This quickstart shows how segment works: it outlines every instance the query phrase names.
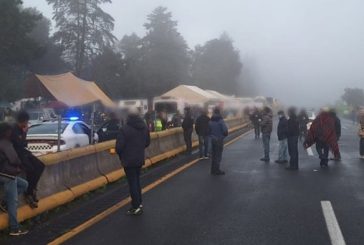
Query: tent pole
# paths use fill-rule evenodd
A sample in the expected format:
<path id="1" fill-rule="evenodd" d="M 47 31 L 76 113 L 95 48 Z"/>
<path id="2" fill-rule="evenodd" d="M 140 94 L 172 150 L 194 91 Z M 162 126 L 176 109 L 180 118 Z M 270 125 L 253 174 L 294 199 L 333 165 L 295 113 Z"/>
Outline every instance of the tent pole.
<path id="1" fill-rule="evenodd" d="M 62 117 L 60 113 L 58 116 L 58 129 L 57 133 L 58 131 L 57 136 L 57 152 L 60 152 L 61 151 L 60 147 L 61 143 L 60 145 L 61 141 L 61 125 Z"/>
<path id="2" fill-rule="evenodd" d="M 95 121 L 96 105 L 96 103 L 94 103 L 92 108 L 91 119 L 91 140 L 90 144 L 94 144 L 94 137 L 95 129 L 94 131 Z"/>

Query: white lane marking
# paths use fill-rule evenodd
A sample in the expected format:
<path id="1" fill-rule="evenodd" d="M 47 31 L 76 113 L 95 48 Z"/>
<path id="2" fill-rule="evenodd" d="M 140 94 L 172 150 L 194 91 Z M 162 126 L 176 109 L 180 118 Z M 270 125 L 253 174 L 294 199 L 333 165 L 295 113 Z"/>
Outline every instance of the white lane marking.
<path id="1" fill-rule="evenodd" d="M 333 245 L 346 245 L 344 238 L 337 220 L 332 206 L 330 201 L 321 201 L 321 205 L 327 228 L 330 237 L 331 243 Z"/>
<path id="2" fill-rule="evenodd" d="M 309 147 L 308 149 L 307 147 L 307 152 L 309 156 L 314 156 L 314 155 L 313 151 L 311 147 Z"/>

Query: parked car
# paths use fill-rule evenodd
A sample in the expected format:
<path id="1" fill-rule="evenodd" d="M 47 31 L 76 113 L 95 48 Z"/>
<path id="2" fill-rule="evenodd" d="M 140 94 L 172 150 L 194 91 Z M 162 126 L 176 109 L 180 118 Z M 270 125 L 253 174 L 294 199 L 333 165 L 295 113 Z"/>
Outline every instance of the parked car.
<path id="1" fill-rule="evenodd" d="M 38 155 L 50 153 L 57 152 L 58 146 L 58 121 L 53 121 L 51 122 L 44 122 L 40 124 L 34 125 L 29 128 L 27 136 L 28 145 L 28 149 L 32 152 Z M 86 123 L 76 120 L 78 121 L 61 121 L 61 127 L 60 150 L 62 151 L 89 145 L 91 141 L 91 129 Z M 95 132 L 94 138 L 94 142 L 98 142 L 98 136 Z"/>

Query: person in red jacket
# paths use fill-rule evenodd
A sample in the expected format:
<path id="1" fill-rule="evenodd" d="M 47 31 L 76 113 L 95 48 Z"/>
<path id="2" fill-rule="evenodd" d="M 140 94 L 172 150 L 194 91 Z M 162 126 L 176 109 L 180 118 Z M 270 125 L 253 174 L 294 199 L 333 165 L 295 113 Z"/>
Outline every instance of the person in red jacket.
<path id="1" fill-rule="evenodd" d="M 304 143 L 304 147 L 307 148 L 316 143 L 316 149 L 319 155 L 321 161 L 320 164 L 321 168 L 328 167 L 328 158 L 329 150 L 331 149 L 334 155 L 337 155 L 339 151 L 337 141 L 337 137 L 335 127 L 335 120 L 330 114 L 328 110 L 322 110 L 321 112 L 313 122 L 308 132 L 307 137 Z"/>

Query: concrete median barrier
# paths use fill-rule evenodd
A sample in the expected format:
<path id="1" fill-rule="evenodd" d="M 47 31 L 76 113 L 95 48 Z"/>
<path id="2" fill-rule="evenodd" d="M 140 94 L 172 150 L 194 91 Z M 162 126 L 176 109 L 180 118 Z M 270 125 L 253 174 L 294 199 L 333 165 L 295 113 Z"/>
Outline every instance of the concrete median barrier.
<path id="1" fill-rule="evenodd" d="M 50 154 L 38 157 L 44 162 L 46 167 L 38 186 L 40 200 L 38 209 L 30 209 L 27 205 L 22 205 L 19 209 L 18 216 L 20 222 L 40 214 L 46 211 L 65 204 L 86 193 L 118 180 L 126 175 L 121 167 L 117 154 L 111 154 L 109 150 L 115 147 L 115 140 L 85 147 L 73 149 L 63 152 Z M 183 137 L 183 132 L 181 128 L 176 128 L 165 131 L 151 134 L 151 144 L 146 151 L 146 158 L 144 167 L 148 167 L 159 162 L 173 157 L 185 151 L 185 145 Z M 241 118 L 226 119 L 229 131 L 237 131 L 249 125 Z M 0 229 L 5 229 L 8 225 L 7 214 L 0 214 Z M 198 138 L 194 133 L 193 138 L 193 147 L 198 146 Z"/>

